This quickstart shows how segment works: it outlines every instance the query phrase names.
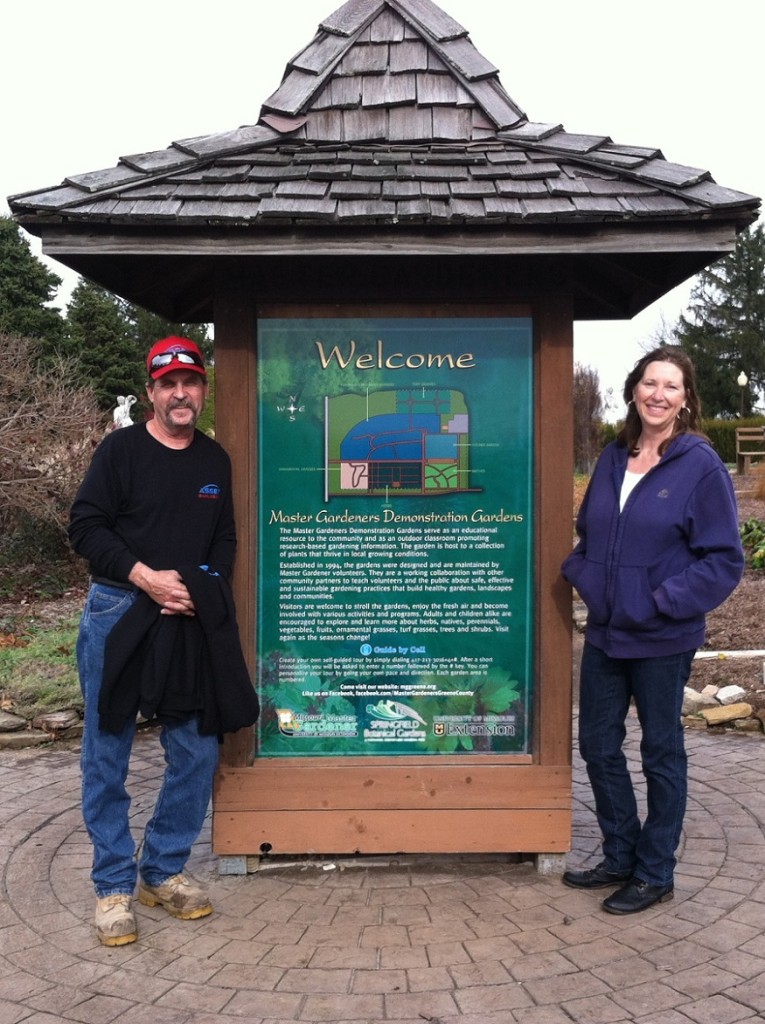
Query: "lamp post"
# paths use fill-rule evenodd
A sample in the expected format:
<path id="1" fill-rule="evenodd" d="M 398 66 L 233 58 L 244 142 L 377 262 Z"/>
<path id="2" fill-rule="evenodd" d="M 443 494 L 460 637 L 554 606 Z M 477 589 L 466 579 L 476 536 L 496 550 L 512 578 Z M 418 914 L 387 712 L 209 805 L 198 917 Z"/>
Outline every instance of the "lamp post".
<path id="1" fill-rule="evenodd" d="M 748 378 L 745 372 L 741 371 L 737 378 L 737 383 L 741 389 L 740 396 L 740 418 L 744 419 L 745 403 L 745 390 L 748 383 Z"/>

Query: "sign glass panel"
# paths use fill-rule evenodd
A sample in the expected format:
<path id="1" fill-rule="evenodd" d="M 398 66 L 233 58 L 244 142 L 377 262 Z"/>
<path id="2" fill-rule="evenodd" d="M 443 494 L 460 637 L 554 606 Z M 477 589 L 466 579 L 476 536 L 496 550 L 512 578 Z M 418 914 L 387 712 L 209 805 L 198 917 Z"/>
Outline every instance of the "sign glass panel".
<path id="1" fill-rule="evenodd" d="M 261 319 L 258 324 L 258 685 L 262 708 L 259 729 L 259 754 L 274 757 L 529 753 L 532 732 L 533 686 L 533 417 L 532 324 L 527 318 L 372 318 L 366 319 Z"/>

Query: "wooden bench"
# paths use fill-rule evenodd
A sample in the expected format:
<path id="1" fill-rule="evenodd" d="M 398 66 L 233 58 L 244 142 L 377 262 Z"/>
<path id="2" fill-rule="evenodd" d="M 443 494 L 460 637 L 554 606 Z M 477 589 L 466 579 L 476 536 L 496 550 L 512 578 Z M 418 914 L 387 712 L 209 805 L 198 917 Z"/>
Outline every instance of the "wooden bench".
<path id="1" fill-rule="evenodd" d="M 736 427 L 736 461 L 737 473 L 746 475 L 750 471 L 752 458 L 765 458 L 765 426 Z"/>

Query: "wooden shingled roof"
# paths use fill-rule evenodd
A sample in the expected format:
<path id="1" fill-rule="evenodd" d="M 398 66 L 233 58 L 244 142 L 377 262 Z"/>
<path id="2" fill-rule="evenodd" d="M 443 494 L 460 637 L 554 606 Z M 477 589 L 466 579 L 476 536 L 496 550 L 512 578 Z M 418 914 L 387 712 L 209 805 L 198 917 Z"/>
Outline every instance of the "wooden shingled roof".
<path id="1" fill-rule="evenodd" d="M 280 86 L 263 104 L 257 123 L 230 131 L 175 141 L 165 150 L 122 156 L 114 168 L 69 177 L 59 186 L 13 196 L 9 201 L 13 215 L 30 232 L 42 235 L 46 252 L 92 275 L 82 239 L 125 233 L 158 239 L 173 237 L 174 252 L 201 252 L 206 246 L 196 239 L 226 237 L 226 253 L 270 254 L 302 250 L 309 232 L 313 251 L 354 252 L 374 235 L 402 253 L 445 244 L 459 236 L 459 250 L 484 247 L 487 232 L 498 252 L 579 250 L 608 235 L 626 250 L 649 247 L 699 250 L 699 260 L 673 272 L 688 275 L 730 244 L 730 236 L 756 219 L 760 200 L 717 184 L 708 171 L 669 162 L 657 148 L 617 144 L 603 135 L 570 134 L 561 125 L 533 123 L 502 87 L 497 69 L 474 48 L 466 30 L 430 0 L 350 0 L 323 22 L 313 40 L 289 62 Z"/>

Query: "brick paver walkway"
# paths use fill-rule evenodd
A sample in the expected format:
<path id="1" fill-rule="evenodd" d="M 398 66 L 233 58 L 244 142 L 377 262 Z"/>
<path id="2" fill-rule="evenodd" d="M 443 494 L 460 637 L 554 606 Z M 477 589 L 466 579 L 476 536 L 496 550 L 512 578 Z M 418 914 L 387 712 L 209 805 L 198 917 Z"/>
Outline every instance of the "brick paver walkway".
<path id="1" fill-rule="evenodd" d="M 765 1019 L 765 742 L 759 737 L 689 733 L 691 790 L 674 901 L 629 918 L 612 917 L 598 909 L 604 894 L 567 890 L 557 878 L 539 876 L 532 865 L 476 859 L 390 863 L 380 859 L 359 865 L 284 865 L 244 876 L 219 876 L 205 834 L 195 849 L 189 872 L 209 886 L 216 913 L 200 921 L 178 922 L 161 910 L 137 906 L 140 934 L 136 944 L 111 950 L 98 945 L 91 923 L 93 900 L 89 879 L 90 849 L 80 818 L 77 751 L 0 753 L 0 1024 L 52 1024 L 61 1020 L 93 1024 L 285 1024 L 298 1021 L 343 1024 L 619 1024 L 728 1024 Z M 150 733 L 137 741 L 131 777 L 136 823 L 145 821 L 163 763 L 157 741 Z M 598 836 L 582 767 L 575 765 L 574 865 L 597 855 Z M 638 756 L 634 728 L 628 742 L 632 759 Z"/>

